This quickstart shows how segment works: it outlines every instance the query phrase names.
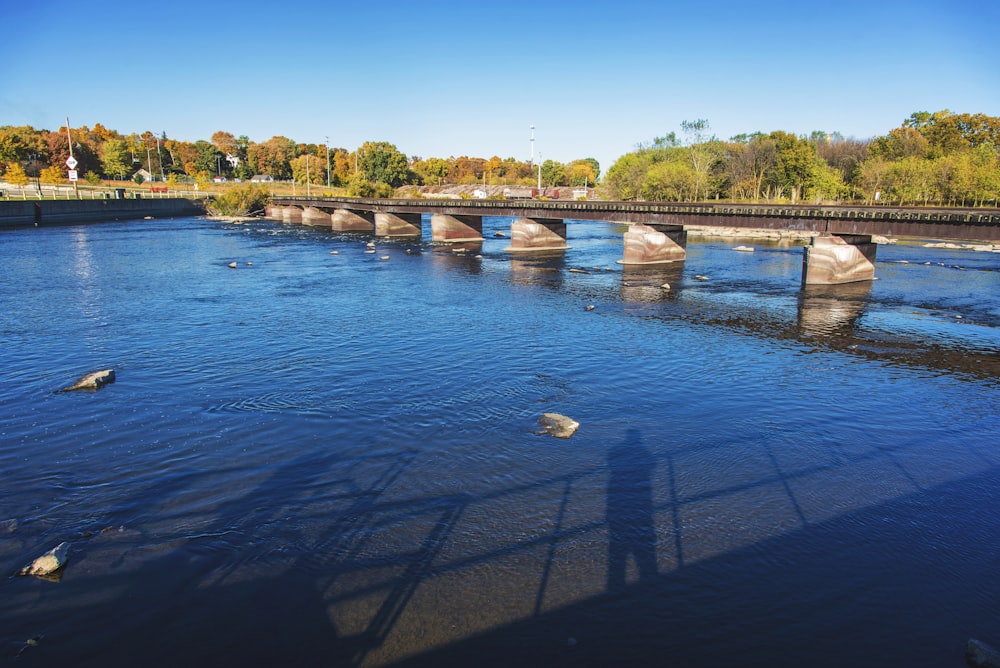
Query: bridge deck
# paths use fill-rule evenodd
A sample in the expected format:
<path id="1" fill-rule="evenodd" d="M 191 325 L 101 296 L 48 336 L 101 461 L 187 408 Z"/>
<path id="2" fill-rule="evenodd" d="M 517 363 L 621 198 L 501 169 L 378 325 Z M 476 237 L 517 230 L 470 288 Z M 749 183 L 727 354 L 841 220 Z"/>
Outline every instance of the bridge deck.
<path id="1" fill-rule="evenodd" d="M 530 200 L 458 200 L 296 197 L 274 197 L 274 205 L 345 209 L 393 213 L 414 213 L 593 220 L 613 222 L 650 223 L 810 231 L 839 234 L 865 234 L 987 241 L 1000 241 L 1000 209 L 916 208 L 878 206 L 834 206 L 738 204 Z"/>

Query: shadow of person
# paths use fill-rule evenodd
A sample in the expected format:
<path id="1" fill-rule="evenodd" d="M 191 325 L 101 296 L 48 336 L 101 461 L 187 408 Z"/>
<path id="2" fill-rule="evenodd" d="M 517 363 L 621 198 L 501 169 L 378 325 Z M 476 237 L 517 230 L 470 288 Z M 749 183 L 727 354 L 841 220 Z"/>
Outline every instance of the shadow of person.
<path id="1" fill-rule="evenodd" d="M 629 556 L 634 558 L 640 581 L 648 581 L 657 577 L 656 552 L 656 539 L 653 519 L 651 474 L 655 464 L 652 455 L 642 443 L 641 435 L 638 429 L 628 428 L 624 443 L 611 449 L 608 454 L 609 475 L 606 516 L 609 533 L 609 542 L 607 587 L 609 591 L 622 590 L 626 585 L 626 575 Z"/>

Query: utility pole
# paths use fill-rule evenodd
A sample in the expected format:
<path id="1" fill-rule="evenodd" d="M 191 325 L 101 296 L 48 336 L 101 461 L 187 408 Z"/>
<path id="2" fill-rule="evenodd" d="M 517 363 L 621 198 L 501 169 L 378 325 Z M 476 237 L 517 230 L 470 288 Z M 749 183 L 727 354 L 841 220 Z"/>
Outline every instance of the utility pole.
<path id="1" fill-rule="evenodd" d="M 309 170 L 310 163 L 309 158 L 310 156 L 307 152 L 306 156 L 307 160 L 306 159 L 307 175 L 306 181 L 307 189 L 307 196 L 311 196 L 310 181 L 310 168 Z"/>
<path id="2" fill-rule="evenodd" d="M 327 163 L 327 188 L 329 189 L 331 186 L 331 168 L 330 164 L 329 143 L 329 139 L 327 135 L 325 138 L 325 143 Z"/>
<path id="3" fill-rule="evenodd" d="M 71 178 L 74 188 L 74 193 L 77 198 L 79 198 L 78 185 L 75 170 L 77 163 L 73 155 L 73 151 L 71 133 L 70 128 L 69 119 L 67 116 L 66 121 L 69 153 L 69 157 L 66 163 L 69 168 Z"/>

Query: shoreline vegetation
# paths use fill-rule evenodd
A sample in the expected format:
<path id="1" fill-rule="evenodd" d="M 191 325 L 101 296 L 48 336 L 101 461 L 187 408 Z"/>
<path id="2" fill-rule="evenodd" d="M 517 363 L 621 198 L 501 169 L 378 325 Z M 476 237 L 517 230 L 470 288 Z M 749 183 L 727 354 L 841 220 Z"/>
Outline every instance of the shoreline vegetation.
<path id="1" fill-rule="evenodd" d="M 604 170 L 594 158 L 577 158 L 564 163 L 549 159 L 537 163 L 512 157 L 410 157 L 388 141 L 367 141 L 352 151 L 327 144 L 300 143 L 281 135 L 259 142 L 221 130 L 206 140 L 188 141 L 169 138 L 165 131 L 123 134 L 99 124 L 52 131 L 25 126 L 0 126 L 0 178 L 14 186 L 69 186 L 121 187 L 126 182 L 149 189 L 192 190 L 205 194 L 224 193 L 235 182 L 255 182 L 281 193 L 312 190 L 354 196 L 389 197 L 400 188 L 427 189 L 447 184 L 472 190 L 511 187 L 560 192 L 559 199 L 576 198 L 573 191 L 586 190 L 588 199 L 703 202 L 718 201 L 765 203 L 967 207 L 1000 206 L 1000 118 L 980 113 L 954 113 L 946 109 L 938 112 L 916 112 L 882 136 L 860 139 L 820 130 L 801 136 L 779 130 L 747 132 L 723 140 L 715 136 L 707 119 L 681 122 L 680 130 L 639 143 Z"/>

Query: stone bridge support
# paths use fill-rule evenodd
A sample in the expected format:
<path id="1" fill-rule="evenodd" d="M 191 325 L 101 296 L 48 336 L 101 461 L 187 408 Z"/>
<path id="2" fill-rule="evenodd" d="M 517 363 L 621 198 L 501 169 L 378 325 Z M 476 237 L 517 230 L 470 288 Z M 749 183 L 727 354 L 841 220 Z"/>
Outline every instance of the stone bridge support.
<path id="1" fill-rule="evenodd" d="M 482 216 L 474 215 L 449 215 L 433 213 L 431 218 L 432 242 L 455 242 L 482 241 Z"/>
<path id="2" fill-rule="evenodd" d="M 802 279 L 802 285 L 829 285 L 872 280 L 874 276 L 874 265 L 877 248 L 870 235 L 843 235 L 820 236 L 812 238 L 809 246 L 804 248 Z"/>
<path id="3" fill-rule="evenodd" d="M 285 206 L 281 208 L 281 221 L 285 223 L 302 223 L 302 209 L 296 206 Z"/>
<path id="4" fill-rule="evenodd" d="M 560 250 L 567 250 L 569 247 L 566 242 L 567 237 L 565 221 L 561 219 L 523 218 L 518 218 L 511 224 L 511 245 L 504 250 L 511 252 L 530 252 Z"/>
<path id="5" fill-rule="evenodd" d="M 680 261 L 686 259 L 686 249 L 687 233 L 681 225 L 654 224 L 632 224 L 624 235 L 624 251 L 623 258 L 619 263 L 625 265 L 640 265 L 666 263 Z"/>
<path id="6" fill-rule="evenodd" d="M 321 209 L 314 207 L 305 207 L 302 211 L 301 218 L 303 224 L 311 226 L 325 227 L 329 228 L 331 225 L 331 217 L 330 213 Z"/>
<path id="7" fill-rule="evenodd" d="M 374 216 L 375 222 L 375 235 L 383 237 L 420 237 L 422 233 L 421 213 L 396 213 L 376 212 Z"/>
<path id="8" fill-rule="evenodd" d="M 342 232 L 372 232 L 375 228 L 375 218 L 373 212 L 363 211 L 354 211 L 343 208 L 338 208 L 331 215 L 331 225 L 333 231 Z"/>

